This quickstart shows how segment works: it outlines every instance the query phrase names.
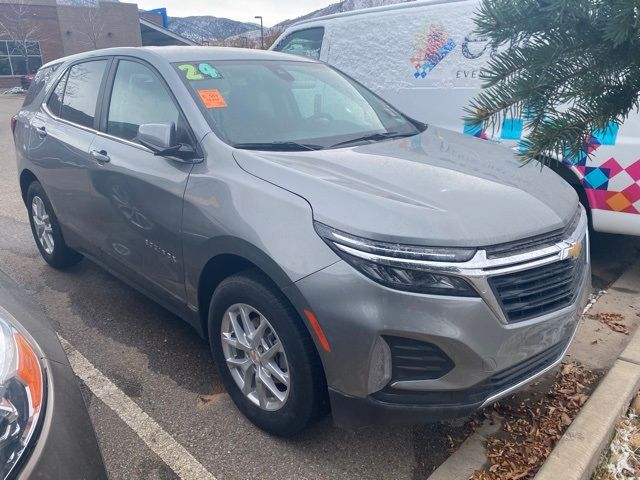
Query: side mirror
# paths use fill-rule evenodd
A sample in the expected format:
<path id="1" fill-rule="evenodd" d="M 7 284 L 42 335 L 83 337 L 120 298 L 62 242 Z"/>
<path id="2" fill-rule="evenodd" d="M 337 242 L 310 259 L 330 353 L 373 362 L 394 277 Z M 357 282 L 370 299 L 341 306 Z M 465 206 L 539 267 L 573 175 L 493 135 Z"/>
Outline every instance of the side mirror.
<path id="1" fill-rule="evenodd" d="M 137 138 L 140 143 L 156 153 L 167 149 L 176 145 L 176 127 L 174 122 L 167 123 L 151 123 L 139 125 Z"/>
<path id="2" fill-rule="evenodd" d="M 195 158 L 196 154 L 193 148 L 189 145 L 178 143 L 176 141 L 176 126 L 174 122 L 169 122 L 165 123 L 153 123 L 143 124 L 139 126 L 138 131 L 137 140 L 143 145 L 153 151 L 156 156 L 171 156 L 183 160 L 191 160 Z"/>

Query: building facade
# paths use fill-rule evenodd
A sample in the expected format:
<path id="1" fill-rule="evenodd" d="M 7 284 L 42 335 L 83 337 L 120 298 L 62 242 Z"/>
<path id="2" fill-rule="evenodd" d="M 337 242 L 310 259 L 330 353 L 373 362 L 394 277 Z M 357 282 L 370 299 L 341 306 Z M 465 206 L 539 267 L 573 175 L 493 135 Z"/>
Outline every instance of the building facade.
<path id="1" fill-rule="evenodd" d="M 61 5 L 57 7 L 59 26 L 65 56 L 89 50 L 121 46 L 142 46 L 138 9 L 137 4 L 108 1 L 100 1 L 94 6 L 83 6 Z"/>
<path id="2" fill-rule="evenodd" d="M 161 45 L 194 45 L 191 41 L 171 32 L 164 27 L 160 16 L 140 14 L 137 4 L 106 0 L 0 0 L 0 89 L 18 86 L 25 75 L 33 73 L 43 64 L 61 57 L 89 50 L 122 46 Z"/>

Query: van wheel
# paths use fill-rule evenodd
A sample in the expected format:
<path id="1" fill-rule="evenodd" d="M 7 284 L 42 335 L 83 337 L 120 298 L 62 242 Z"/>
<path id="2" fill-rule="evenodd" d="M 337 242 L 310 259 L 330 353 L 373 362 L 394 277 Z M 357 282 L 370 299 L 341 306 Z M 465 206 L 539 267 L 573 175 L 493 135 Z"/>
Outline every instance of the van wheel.
<path id="1" fill-rule="evenodd" d="M 30 184 L 27 193 L 27 202 L 29 213 L 29 219 L 33 235 L 37 246 L 44 260 L 51 266 L 57 269 L 63 269 L 76 264 L 83 258 L 81 254 L 67 246 L 62 235 L 61 229 L 50 202 L 40 183 L 35 181 Z"/>
<path id="2" fill-rule="evenodd" d="M 579 198 L 580 203 L 582 204 L 585 209 L 587 216 L 589 230 L 593 231 L 592 213 L 589 201 L 585 191 L 583 187 L 579 185 L 574 187 Z"/>
<path id="3" fill-rule="evenodd" d="M 268 433 L 279 436 L 291 436 L 302 430 L 323 416 L 328 410 L 326 382 L 319 358 L 309 334 L 293 308 L 264 275 L 257 271 L 249 270 L 225 279 L 217 288 L 212 297 L 209 310 L 209 337 L 214 358 L 222 380 L 230 396 L 240 411 L 257 426 Z"/>

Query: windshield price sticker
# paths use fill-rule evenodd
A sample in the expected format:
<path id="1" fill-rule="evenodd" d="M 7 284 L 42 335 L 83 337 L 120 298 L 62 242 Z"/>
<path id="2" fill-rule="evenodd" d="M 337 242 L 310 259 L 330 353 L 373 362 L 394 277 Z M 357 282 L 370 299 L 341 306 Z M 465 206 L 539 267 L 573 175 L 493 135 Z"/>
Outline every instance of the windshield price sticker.
<path id="1" fill-rule="evenodd" d="M 220 92 L 216 89 L 200 89 L 198 93 L 204 104 L 207 109 L 226 108 L 227 104 L 224 98 Z"/>
<path id="2" fill-rule="evenodd" d="M 185 78 L 190 81 L 210 79 L 219 79 L 223 78 L 216 68 L 211 65 L 207 63 L 199 63 L 197 66 L 192 64 L 182 64 L 177 67 L 179 70 L 185 73 Z"/>
<path id="3" fill-rule="evenodd" d="M 209 76 L 210 78 L 217 79 L 222 78 L 222 75 L 218 72 L 216 68 L 211 65 L 207 63 L 200 63 L 198 66 L 199 71 L 203 74 Z"/>

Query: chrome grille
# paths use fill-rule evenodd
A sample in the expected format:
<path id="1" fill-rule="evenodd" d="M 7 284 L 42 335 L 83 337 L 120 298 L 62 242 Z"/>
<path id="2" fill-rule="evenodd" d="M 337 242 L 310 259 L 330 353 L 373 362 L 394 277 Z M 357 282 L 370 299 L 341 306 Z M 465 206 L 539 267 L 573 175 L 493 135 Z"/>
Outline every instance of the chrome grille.
<path id="1" fill-rule="evenodd" d="M 577 258 L 563 260 L 546 265 L 526 270 L 493 277 L 489 278 L 489 283 L 500 303 L 507 319 L 510 323 L 522 321 L 549 313 L 571 305 L 574 301 L 581 283 L 586 263 L 587 248 L 584 244 L 580 254 Z"/>
<path id="2" fill-rule="evenodd" d="M 523 239 L 487 247 L 485 247 L 486 254 L 488 259 L 500 258 L 507 256 L 515 255 L 542 248 L 553 245 L 569 237 L 576 229 L 581 218 L 581 209 L 578 208 L 571 220 L 565 227 L 546 233 Z"/>

